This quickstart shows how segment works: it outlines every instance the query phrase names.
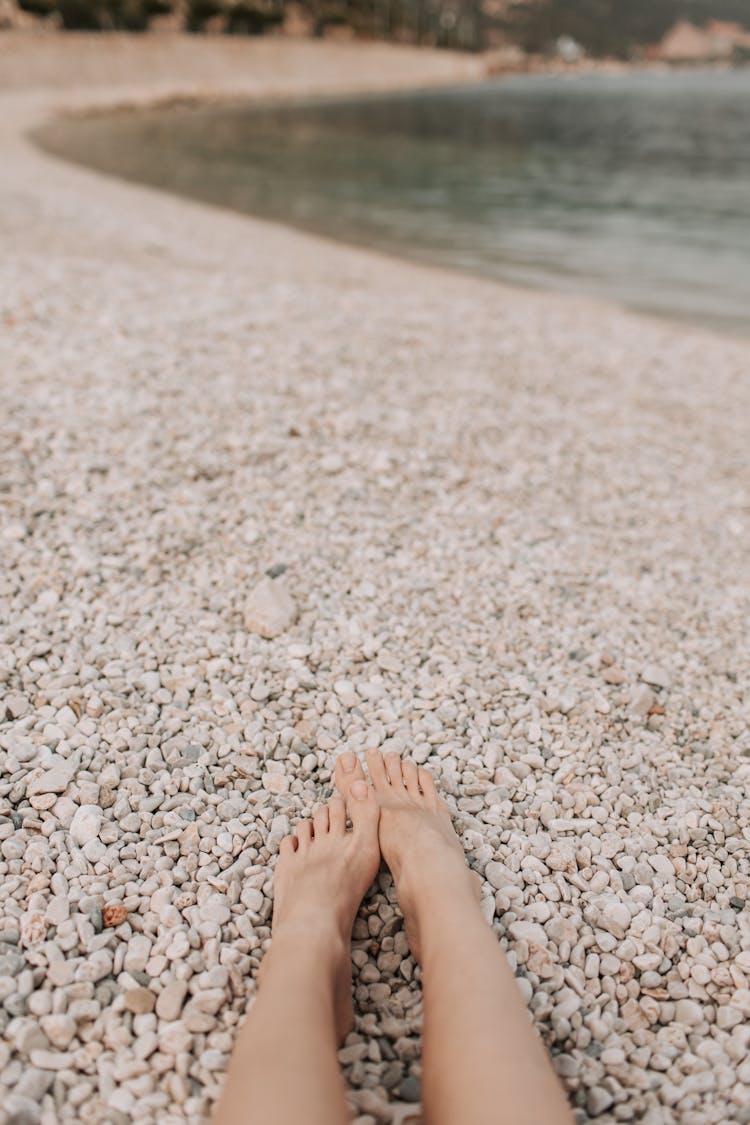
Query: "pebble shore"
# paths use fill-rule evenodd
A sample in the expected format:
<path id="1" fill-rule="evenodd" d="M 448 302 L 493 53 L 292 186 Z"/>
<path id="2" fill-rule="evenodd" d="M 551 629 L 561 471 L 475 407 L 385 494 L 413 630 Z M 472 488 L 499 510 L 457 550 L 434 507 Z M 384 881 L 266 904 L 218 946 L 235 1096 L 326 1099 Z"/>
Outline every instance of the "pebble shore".
<path id="1" fill-rule="evenodd" d="M 374 746 L 407 754 L 434 771 L 484 886 L 483 904 L 582 1123 L 750 1123 L 750 635 L 749 343 L 628 314 L 603 303 L 531 293 L 409 265 L 104 178 L 43 156 L 22 132 L 61 105 L 112 100 L 113 90 L 78 81 L 70 48 L 68 83 L 0 82 L 0 407 L 3 417 L 0 486 L 0 1120 L 8 1125 L 196 1123 L 209 1119 L 269 935 L 272 877 L 280 839 L 330 793 L 335 755 Z M 387 874 L 380 874 L 354 928 L 356 1027 L 340 1052 L 358 1125 L 419 1120 L 421 989 Z M 353 87 L 361 64 L 356 47 L 336 47 L 347 58 Z M 154 85 L 136 73 L 121 82 L 146 97 Z M 266 60 L 268 84 L 295 83 Z"/>

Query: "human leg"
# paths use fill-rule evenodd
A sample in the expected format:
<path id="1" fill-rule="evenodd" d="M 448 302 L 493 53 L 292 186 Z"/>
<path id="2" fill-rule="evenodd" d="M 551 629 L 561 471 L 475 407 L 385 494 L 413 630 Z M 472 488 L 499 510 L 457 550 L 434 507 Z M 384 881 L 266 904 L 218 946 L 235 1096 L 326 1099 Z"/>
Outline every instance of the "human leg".
<path id="1" fill-rule="evenodd" d="M 223 1094 L 214 1118 L 214 1125 L 287 1125 L 298 1121 L 310 1125 L 345 1125 L 349 1118 L 336 1051 L 352 1024 L 350 936 L 358 905 L 376 874 L 380 858 L 377 836 L 378 807 L 372 789 L 363 781 L 347 791 L 347 805 L 337 796 L 298 826 L 295 834 L 283 839 L 274 882 L 273 939 L 261 969 L 258 995 L 240 1033 Z M 347 810 L 353 827 L 346 831 Z"/>
<path id="2" fill-rule="evenodd" d="M 466 865 L 463 850 L 429 772 L 394 754 L 383 756 L 375 750 L 367 755 L 370 774 L 381 808 L 379 835 L 382 854 L 392 871 L 399 903 L 404 914 L 410 945 L 422 968 L 424 1003 L 423 1068 L 423 1108 L 427 1125 L 568 1125 L 573 1121 L 567 1100 L 544 1047 L 532 1025 L 509 966 L 478 906 L 478 882 Z"/>

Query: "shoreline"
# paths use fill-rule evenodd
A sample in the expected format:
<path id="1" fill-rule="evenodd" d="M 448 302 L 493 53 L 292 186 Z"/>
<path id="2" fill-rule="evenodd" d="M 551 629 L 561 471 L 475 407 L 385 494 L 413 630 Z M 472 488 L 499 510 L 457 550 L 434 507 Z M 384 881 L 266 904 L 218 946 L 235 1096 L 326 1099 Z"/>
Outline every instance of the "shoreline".
<path id="1" fill-rule="evenodd" d="M 750 974 L 750 881 L 740 861 L 750 840 L 747 684 L 750 680 L 749 342 L 634 315 L 604 301 L 525 290 L 398 260 L 96 173 L 46 156 L 25 132 L 61 108 L 208 87 L 266 93 L 336 82 L 437 81 L 472 61 L 326 44 L 276 48 L 246 43 L 174 46 L 156 79 L 153 53 L 96 38 L 97 59 L 69 42 L 49 72 L 45 53 L 0 68 L 0 408 L 4 417 L 0 663 L 0 905 L 3 966 L 0 1083 L 4 1109 L 32 1122 L 192 1125 L 208 1120 L 269 939 L 273 872 L 280 838 L 328 792 L 336 753 L 376 745 L 414 757 L 434 772 L 483 886 L 483 909 L 513 963 L 572 1101 L 587 1120 L 728 1120 L 750 1105 L 739 1075 Z M 379 877 L 354 930 L 356 1026 L 341 1057 L 358 1125 L 398 1122 L 416 1109 L 421 995 L 405 944 L 390 885 Z"/>
<path id="2" fill-rule="evenodd" d="M 135 113 L 151 109 L 255 106 L 264 107 L 305 105 L 384 97 L 510 81 L 516 78 L 565 75 L 572 80 L 594 74 L 672 74 L 686 71 L 712 73 L 725 68 L 714 66 L 671 67 L 658 63 L 610 66 L 611 60 L 596 65 L 532 68 L 488 74 L 485 55 L 460 55 L 378 43 L 312 43 L 308 40 L 292 41 L 292 48 L 304 54 L 334 48 L 334 57 L 349 58 L 371 51 L 376 58 L 407 59 L 411 65 L 416 57 L 426 65 L 405 77 L 402 70 L 384 80 L 381 74 L 374 83 L 368 75 L 351 84 L 348 77 L 341 83 L 280 81 L 273 89 L 238 83 L 234 75 L 219 84 L 196 84 L 171 77 L 168 90 L 143 86 L 125 91 L 111 90 L 95 94 L 78 92 L 47 109 L 23 129 L 25 137 L 49 157 L 98 174 L 119 179 L 118 173 L 103 170 L 56 149 L 44 141 L 57 120 Z M 146 187 L 263 222 L 285 226 L 298 233 L 422 268 L 440 270 L 482 282 L 555 297 L 603 303 L 623 311 L 668 325 L 675 329 L 706 331 L 740 341 L 747 340 L 750 332 L 735 318 L 675 310 L 667 311 L 627 303 L 613 294 L 599 296 L 584 281 L 569 288 L 561 279 L 528 283 L 479 268 L 435 260 L 413 248 L 407 251 L 351 234 L 339 234 L 289 218 L 268 216 L 215 200 L 126 176 L 121 181 Z M 187 37 L 155 32 L 155 46 L 176 40 L 181 43 Z M 274 55 L 288 40 L 274 39 L 261 42 L 261 50 L 268 45 Z M 252 55 L 241 41 L 230 44 L 234 56 Z M 136 52 L 143 37 L 126 36 L 127 48 Z M 222 53 L 222 39 L 199 40 Z M 82 36 L 87 49 L 98 42 L 97 37 Z"/>

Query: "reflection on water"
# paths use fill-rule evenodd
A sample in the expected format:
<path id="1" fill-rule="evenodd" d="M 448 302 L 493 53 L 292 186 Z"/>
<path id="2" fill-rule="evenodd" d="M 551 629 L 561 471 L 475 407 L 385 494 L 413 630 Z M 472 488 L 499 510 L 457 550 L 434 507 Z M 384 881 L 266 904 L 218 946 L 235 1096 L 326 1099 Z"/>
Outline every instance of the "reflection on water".
<path id="1" fill-rule="evenodd" d="M 642 309 L 746 330 L 750 322 L 750 70 L 745 72 L 521 77 L 457 89 L 260 108 L 248 105 L 179 107 L 100 116 L 48 126 L 40 136 L 46 148 L 104 170 L 213 202 L 413 257 L 526 284 L 609 295 Z"/>

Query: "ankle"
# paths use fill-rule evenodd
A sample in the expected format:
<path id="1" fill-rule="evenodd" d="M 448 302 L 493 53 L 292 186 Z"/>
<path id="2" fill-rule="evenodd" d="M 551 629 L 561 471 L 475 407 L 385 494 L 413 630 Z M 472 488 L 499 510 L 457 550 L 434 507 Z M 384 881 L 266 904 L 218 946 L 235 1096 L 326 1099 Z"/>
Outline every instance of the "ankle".
<path id="1" fill-rule="evenodd" d="M 347 966 L 344 953 L 329 946 L 316 943 L 308 945 L 297 939 L 296 935 L 284 934 L 273 940 L 262 962 L 258 982 L 261 991 L 271 986 L 272 991 L 281 984 L 306 993 L 314 992 L 321 1002 L 330 1000 L 333 1005 L 338 982 Z"/>
<path id="2" fill-rule="evenodd" d="M 316 913 L 299 910 L 274 925 L 269 953 L 275 950 L 279 954 L 283 953 L 290 958 L 294 957 L 305 962 L 312 960 L 322 967 L 330 964 L 335 970 L 350 954 L 350 941 L 344 935 L 341 928 L 333 918 L 321 918 Z"/>
<path id="3" fill-rule="evenodd" d="M 469 899 L 474 906 L 477 900 L 472 875 L 463 855 L 457 852 L 444 855 L 439 866 L 429 863 L 416 862 L 408 865 L 394 881 L 398 900 L 402 908 L 420 912 L 427 912 L 446 905 L 448 909 L 463 909 Z"/>

